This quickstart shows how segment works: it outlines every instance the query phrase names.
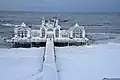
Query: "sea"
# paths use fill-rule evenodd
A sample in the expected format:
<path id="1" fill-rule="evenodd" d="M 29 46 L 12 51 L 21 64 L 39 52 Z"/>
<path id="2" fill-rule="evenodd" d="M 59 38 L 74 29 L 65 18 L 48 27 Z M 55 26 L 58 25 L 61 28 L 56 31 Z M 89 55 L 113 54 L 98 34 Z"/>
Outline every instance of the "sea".
<path id="1" fill-rule="evenodd" d="M 0 11 L 0 48 L 7 48 L 9 47 L 5 41 L 6 39 L 11 38 L 14 34 L 14 32 L 13 31 L 15 26 L 13 25 L 19 25 L 23 22 L 24 22 L 29 26 L 33 25 L 32 26 L 31 28 L 34 29 L 39 28 L 35 25 L 40 25 L 41 23 L 42 18 L 49 19 L 53 17 L 59 17 L 60 21 L 61 28 L 65 29 L 69 29 L 70 27 L 74 26 L 75 23 L 77 23 L 81 26 L 84 26 L 86 31 L 86 37 L 90 39 L 92 43 L 90 44 L 98 44 L 115 43 L 120 43 L 120 12 L 88 12 L 90 13 L 84 12 L 86 13 L 82 12 L 48 12 L 26 11 Z M 66 21 L 64 23 L 64 20 L 68 20 Z"/>

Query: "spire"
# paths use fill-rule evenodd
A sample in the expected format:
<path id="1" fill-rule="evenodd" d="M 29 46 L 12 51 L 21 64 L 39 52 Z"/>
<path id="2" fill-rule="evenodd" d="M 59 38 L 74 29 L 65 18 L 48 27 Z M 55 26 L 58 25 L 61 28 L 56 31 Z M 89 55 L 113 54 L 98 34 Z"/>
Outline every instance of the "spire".
<path id="1" fill-rule="evenodd" d="M 45 24 L 45 20 L 43 16 L 42 21 L 42 25 L 44 25 Z"/>
<path id="2" fill-rule="evenodd" d="M 73 26 L 78 27 L 79 27 L 78 23 L 77 23 Z"/>
<path id="3" fill-rule="evenodd" d="M 57 27 L 59 22 L 57 18 L 55 24 Z"/>
<path id="4" fill-rule="evenodd" d="M 27 25 L 24 23 L 24 22 L 20 25 L 24 27 Z"/>
<path id="5" fill-rule="evenodd" d="M 44 20 L 44 16 L 42 19 Z"/>

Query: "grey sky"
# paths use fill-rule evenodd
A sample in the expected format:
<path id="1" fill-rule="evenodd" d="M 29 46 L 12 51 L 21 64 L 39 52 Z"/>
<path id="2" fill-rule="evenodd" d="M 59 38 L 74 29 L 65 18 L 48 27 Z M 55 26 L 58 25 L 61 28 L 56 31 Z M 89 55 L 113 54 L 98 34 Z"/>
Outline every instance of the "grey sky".
<path id="1" fill-rule="evenodd" d="M 62 12 L 120 12 L 120 0 L 0 0 L 0 10 L 13 10 L 17 11 L 15 10 L 22 11 L 42 11 L 55 12 L 59 12 L 57 11 Z"/>

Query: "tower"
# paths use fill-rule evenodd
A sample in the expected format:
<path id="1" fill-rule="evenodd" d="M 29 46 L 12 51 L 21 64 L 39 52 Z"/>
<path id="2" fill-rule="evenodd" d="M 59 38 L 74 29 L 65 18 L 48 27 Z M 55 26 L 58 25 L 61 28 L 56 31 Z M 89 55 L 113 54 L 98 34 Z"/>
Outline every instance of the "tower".
<path id="1" fill-rule="evenodd" d="M 42 26 L 45 25 L 45 20 L 43 16 L 42 21 Z"/>
<path id="2" fill-rule="evenodd" d="M 58 26 L 59 21 L 60 20 L 56 19 L 55 26 Z"/>

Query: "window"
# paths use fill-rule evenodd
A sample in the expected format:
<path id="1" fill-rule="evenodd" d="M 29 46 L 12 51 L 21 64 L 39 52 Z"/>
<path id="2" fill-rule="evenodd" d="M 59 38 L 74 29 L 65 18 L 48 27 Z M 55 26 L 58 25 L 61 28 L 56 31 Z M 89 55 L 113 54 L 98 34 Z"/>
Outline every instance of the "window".
<path id="1" fill-rule="evenodd" d="M 20 37 L 20 31 L 18 31 L 17 34 L 18 37 Z"/>
<path id="2" fill-rule="evenodd" d="M 59 29 L 56 29 L 55 32 L 55 37 L 58 38 L 59 36 Z"/>
<path id="3" fill-rule="evenodd" d="M 46 29 L 42 28 L 42 38 L 46 37 L 45 36 L 45 30 Z"/>
<path id="4" fill-rule="evenodd" d="M 24 31 L 21 31 L 21 36 L 23 39 L 24 35 Z"/>
<path id="5" fill-rule="evenodd" d="M 64 38 L 68 38 L 68 34 L 62 34 L 63 39 Z"/>
<path id="6" fill-rule="evenodd" d="M 47 35 L 47 38 L 53 38 L 53 35 Z"/>
<path id="7" fill-rule="evenodd" d="M 19 30 L 18 29 L 17 36 L 22 38 L 27 37 L 27 33 L 28 34 L 27 30 Z"/>
<path id="8" fill-rule="evenodd" d="M 82 38 L 82 30 L 78 28 L 75 28 L 73 31 L 73 38 Z"/>
<path id="9" fill-rule="evenodd" d="M 36 32 L 33 32 L 31 33 L 32 37 L 39 37 L 40 33 L 35 31 Z"/>
<path id="10" fill-rule="evenodd" d="M 25 37 L 27 37 L 27 31 L 24 31 Z"/>
<path id="11" fill-rule="evenodd" d="M 53 29 L 49 29 L 46 31 L 53 31 Z"/>

